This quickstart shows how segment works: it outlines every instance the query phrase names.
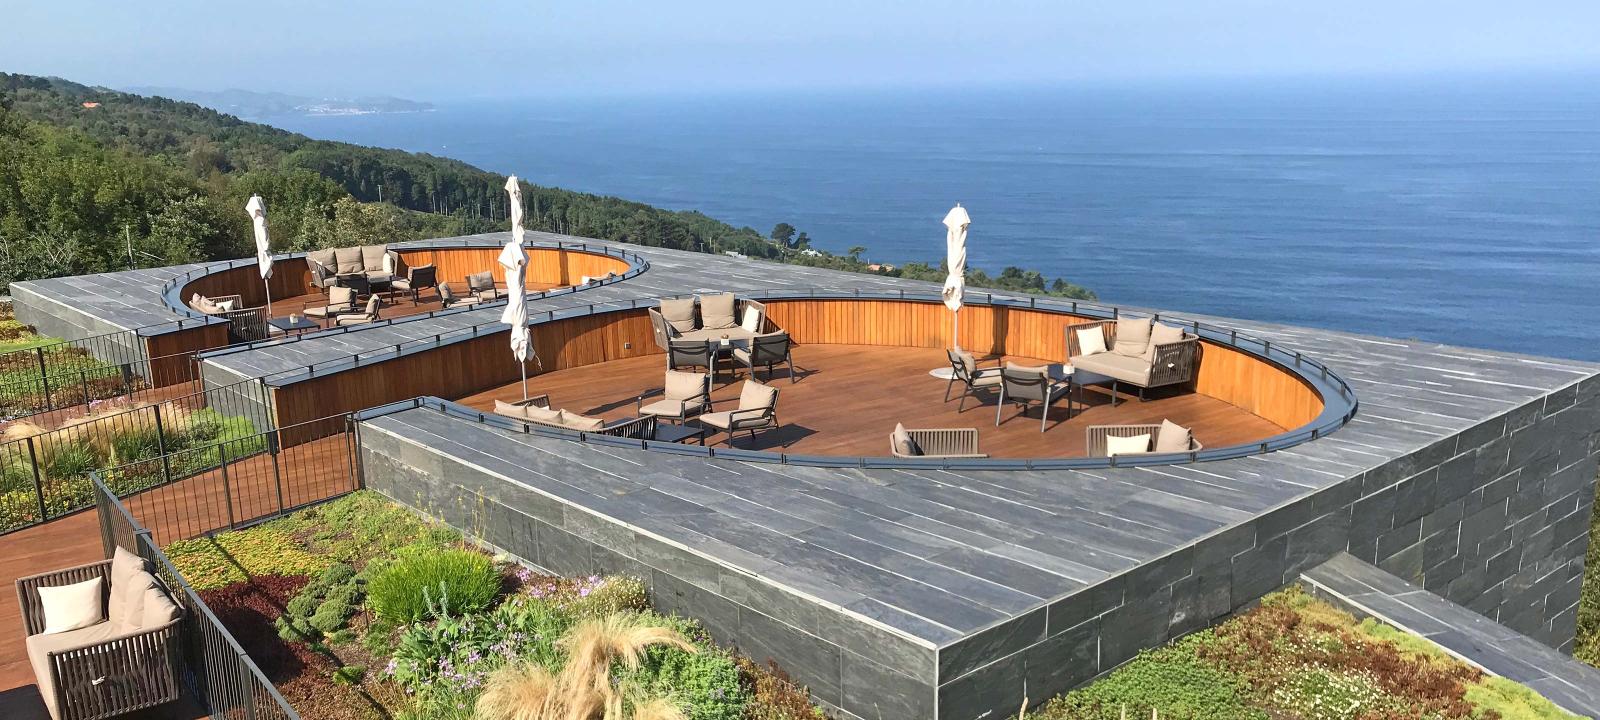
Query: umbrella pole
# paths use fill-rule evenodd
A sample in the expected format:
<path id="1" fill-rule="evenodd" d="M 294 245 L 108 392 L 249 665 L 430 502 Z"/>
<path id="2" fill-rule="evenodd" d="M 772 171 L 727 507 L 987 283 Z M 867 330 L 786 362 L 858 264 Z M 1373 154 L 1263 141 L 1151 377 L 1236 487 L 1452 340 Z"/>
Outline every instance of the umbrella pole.
<path id="1" fill-rule="evenodd" d="M 270 283 L 268 278 L 263 278 L 263 282 L 266 301 L 266 313 L 268 322 L 272 318 L 272 314 L 270 292 Z"/>
<path id="2" fill-rule="evenodd" d="M 519 363 L 521 372 L 522 398 L 525 402 L 528 398 L 527 376 L 526 367 L 526 361 Z"/>
<path id="3" fill-rule="evenodd" d="M 953 311 L 952 336 L 952 347 L 956 348 L 960 348 L 959 339 L 959 310 Z"/>

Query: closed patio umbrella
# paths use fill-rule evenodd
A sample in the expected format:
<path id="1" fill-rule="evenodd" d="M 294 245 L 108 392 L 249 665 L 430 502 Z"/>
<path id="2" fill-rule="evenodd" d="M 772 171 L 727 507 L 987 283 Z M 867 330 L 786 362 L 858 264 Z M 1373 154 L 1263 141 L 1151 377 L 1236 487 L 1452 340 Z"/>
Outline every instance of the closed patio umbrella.
<path id="1" fill-rule="evenodd" d="M 947 258 L 948 274 L 942 290 L 943 303 L 953 312 L 952 346 L 959 347 L 959 312 L 962 307 L 966 261 L 966 241 L 970 219 L 965 209 L 958 203 L 944 218 L 943 223 L 947 228 Z"/>
<path id="2" fill-rule="evenodd" d="M 510 176 L 505 186 L 510 198 L 512 225 L 512 238 L 503 248 L 498 258 L 505 271 L 508 296 L 508 302 L 500 321 L 511 326 L 510 337 L 510 347 L 521 368 L 523 399 L 528 399 L 526 372 L 526 362 L 531 351 L 531 343 L 526 305 L 526 269 L 528 257 L 522 245 L 524 231 L 521 225 L 522 217 L 520 184 L 516 176 Z"/>
<path id="3" fill-rule="evenodd" d="M 270 285 L 267 281 L 273 274 L 273 260 L 270 250 L 269 235 L 264 200 L 258 195 L 253 195 L 247 203 L 246 209 L 252 221 L 257 257 L 258 268 L 266 290 L 266 313 L 268 318 L 272 317 L 270 294 Z"/>

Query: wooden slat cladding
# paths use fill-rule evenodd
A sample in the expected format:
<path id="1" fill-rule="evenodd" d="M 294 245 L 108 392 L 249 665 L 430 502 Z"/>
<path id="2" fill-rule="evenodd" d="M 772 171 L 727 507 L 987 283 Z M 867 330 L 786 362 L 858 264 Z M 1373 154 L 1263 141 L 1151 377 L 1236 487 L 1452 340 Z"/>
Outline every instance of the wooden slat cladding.
<path id="1" fill-rule="evenodd" d="M 270 285 L 273 298 L 293 297 L 310 293 L 315 291 L 310 282 L 310 273 L 303 258 L 290 258 L 275 261 L 273 275 L 264 286 L 255 264 L 244 265 L 198 277 L 186 284 L 179 296 L 186 302 L 195 293 L 211 297 L 231 295 L 241 295 L 244 307 L 257 307 L 266 303 L 265 288 Z"/>
<path id="2" fill-rule="evenodd" d="M 423 395 L 455 398 L 519 380 L 519 368 L 509 351 L 507 331 L 501 330 L 429 351 L 378 362 L 274 389 L 273 394 L 279 425 L 283 427 L 333 414 L 363 409 Z M 528 364 L 529 378 L 547 372 L 660 352 L 653 343 L 648 315 L 642 309 L 568 319 L 533 326 L 531 336 L 539 362 Z"/>
<path id="3" fill-rule="evenodd" d="M 226 324 L 215 323 L 152 336 L 144 338 L 146 352 L 151 364 L 149 380 L 153 387 L 165 387 L 189 381 L 195 378 L 193 362 L 194 352 L 224 346 L 228 341 Z"/>
<path id="4" fill-rule="evenodd" d="M 768 316 L 800 343 L 886 345 L 934 348 L 949 347 L 952 327 L 951 313 L 943 304 L 889 300 L 767 300 Z M 1324 406 L 1316 391 L 1271 363 L 1232 348 L 1203 341 L 1193 389 L 1200 394 L 1218 398 L 1286 428 L 1297 428 L 1314 420 Z M 1097 321 L 1090 318 L 1019 308 L 968 305 L 960 312 L 960 346 L 980 354 L 989 353 L 1063 361 L 1065 357 L 1065 327 Z"/>
<path id="5" fill-rule="evenodd" d="M 565 286 L 576 284 L 585 276 L 602 277 L 611 272 L 622 274 L 628 271 L 628 264 L 622 259 L 610 256 L 563 249 L 529 248 L 529 282 Z M 500 248 L 444 248 L 429 250 L 400 250 L 399 254 L 404 266 L 435 264 L 439 280 L 444 282 L 463 283 L 467 275 L 485 271 L 493 271 L 497 280 L 504 279 L 497 260 Z"/>

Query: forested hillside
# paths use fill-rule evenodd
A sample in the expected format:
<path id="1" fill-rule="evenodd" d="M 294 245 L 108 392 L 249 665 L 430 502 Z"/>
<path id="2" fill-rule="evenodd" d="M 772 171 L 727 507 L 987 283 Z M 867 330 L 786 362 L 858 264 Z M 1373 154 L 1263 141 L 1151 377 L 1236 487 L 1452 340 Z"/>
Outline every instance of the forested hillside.
<path id="1" fill-rule="evenodd" d="M 505 230 L 507 211 L 503 177 L 448 158 L 317 140 L 186 103 L 86 86 L 59 79 L 0 73 L 0 285 L 23 279 L 249 255 L 251 243 L 243 206 L 252 193 L 267 200 L 276 249 L 291 250 Z M 674 212 L 616 198 L 524 184 L 526 228 L 701 252 L 734 252 L 786 262 L 867 271 L 857 257 L 804 251 L 807 238 L 783 222 L 770 235 L 732 226 L 696 212 Z M 973 270 L 969 284 L 1087 298 L 1089 292 L 1060 280 L 1050 284 L 1036 273 L 1010 268 L 995 278 Z M 914 263 L 889 274 L 942 280 L 940 268 Z"/>

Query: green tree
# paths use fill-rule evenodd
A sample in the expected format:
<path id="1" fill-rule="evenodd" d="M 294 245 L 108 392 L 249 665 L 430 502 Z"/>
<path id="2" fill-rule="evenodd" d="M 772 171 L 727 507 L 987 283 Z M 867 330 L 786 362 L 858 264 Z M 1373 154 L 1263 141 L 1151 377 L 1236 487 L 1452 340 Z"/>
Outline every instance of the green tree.
<path id="1" fill-rule="evenodd" d="M 774 226 L 769 236 L 773 241 L 786 247 L 790 247 L 796 232 L 796 228 L 790 224 L 785 222 L 780 222 Z"/>
<path id="2" fill-rule="evenodd" d="M 806 232 L 800 232 L 794 242 L 793 249 L 802 251 L 810 248 L 810 239 Z"/>
<path id="3" fill-rule="evenodd" d="M 166 204 L 149 220 L 149 233 L 133 243 L 135 250 L 158 258 L 166 265 L 189 263 L 212 257 L 241 254 L 217 210 L 209 200 L 199 195 L 191 195 Z M 140 260 L 139 265 L 148 265 Z"/>
<path id="4" fill-rule="evenodd" d="M 853 262 L 859 263 L 861 260 L 860 256 L 867 251 L 864 246 L 852 246 L 847 251 L 847 257 Z"/>

